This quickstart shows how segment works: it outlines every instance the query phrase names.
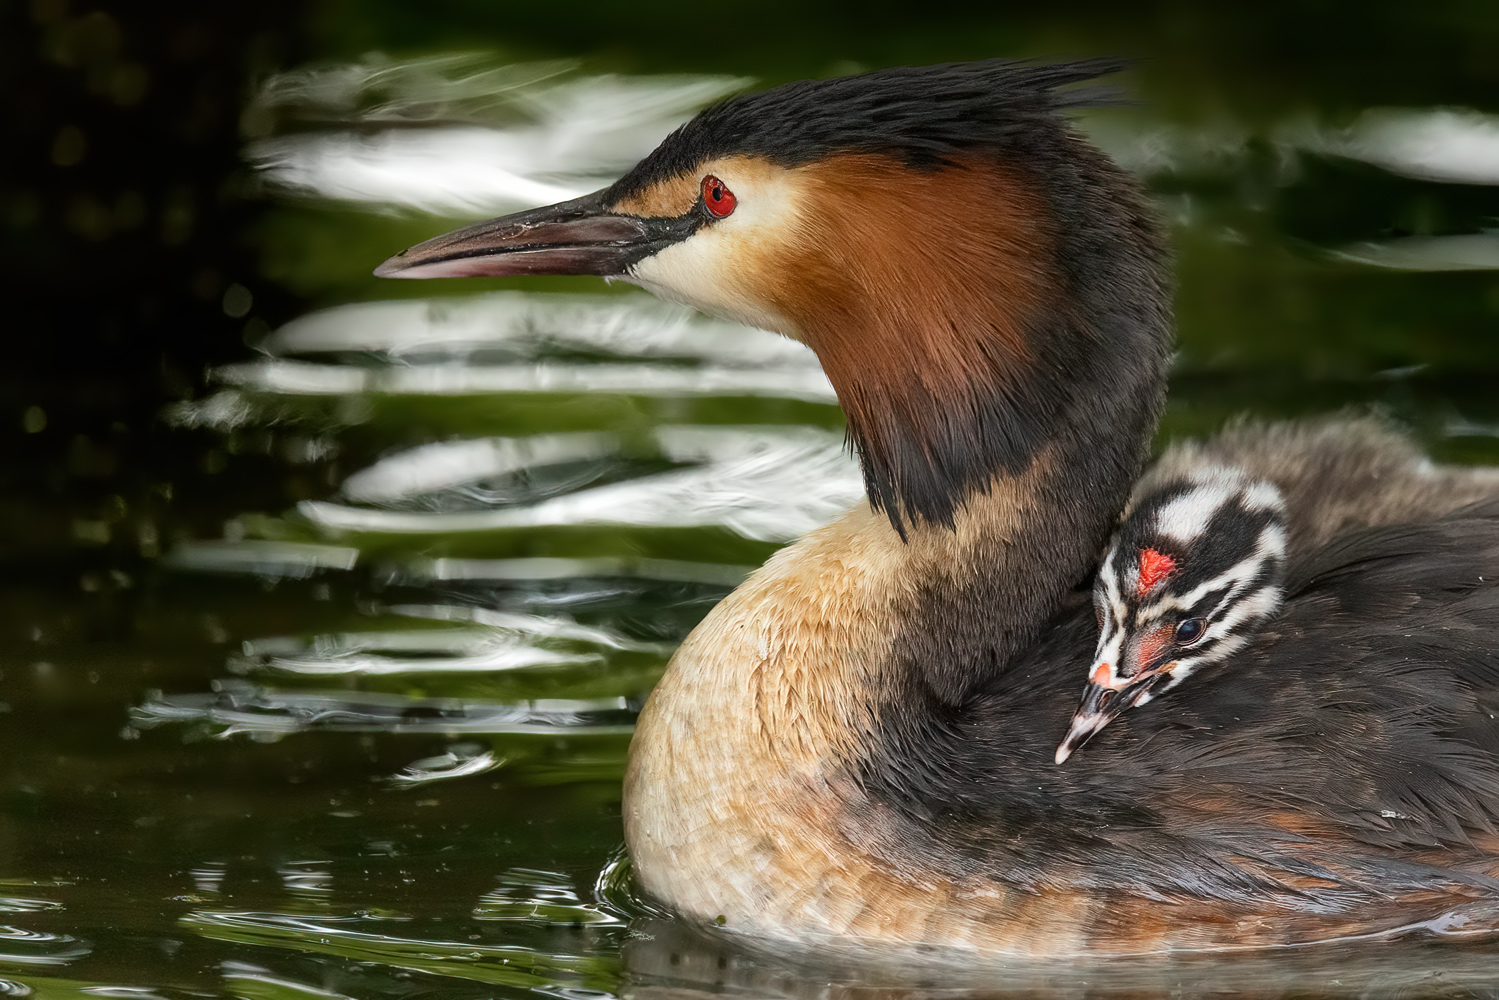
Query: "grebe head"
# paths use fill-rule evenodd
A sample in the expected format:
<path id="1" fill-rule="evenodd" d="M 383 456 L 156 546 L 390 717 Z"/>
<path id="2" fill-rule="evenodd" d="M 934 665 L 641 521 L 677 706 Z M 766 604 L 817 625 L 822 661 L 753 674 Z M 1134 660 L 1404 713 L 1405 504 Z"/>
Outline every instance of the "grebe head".
<path id="1" fill-rule="evenodd" d="M 1123 711 L 1141 705 L 1241 648 L 1282 604 L 1287 532 L 1284 500 L 1275 486 L 1231 469 L 1211 468 L 1156 486 L 1132 504 L 1110 544 L 1094 585 L 1093 598 L 1101 632 L 1082 699 L 1055 757 L 1058 764 Z"/>
<path id="2" fill-rule="evenodd" d="M 1064 89 L 1121 68 L 1116 61 L 1044 65 L 994 61 L 884 70 L 848 78 L 800 82 L 733 98 L 699 113 L 614 185 L 583 198 L 482 223 L 429 241 L 388 260 L 375 273 L 393 277 L 590 273 L 634 282 L 664 297 L 801 340 L 816 351 L 847 415 L 850 438 L 861 456 L 871 503 L 887 512 L 898 531 L 920 519 L 948 528 L 971 495 L 989 490 L 994 477 L 1021 472 L 1059 435 L 1105 441 L 1101 460 L 1133 468 L 1154 419 L 1170 326 L 1165 254 L 1153 215 L 1126 175 L 1074 133 L 1061 111 L 1097 100 L 1098 90 Z M 1088 500 L 1101 508 L 1118 499 L 1099 495 Z"/>

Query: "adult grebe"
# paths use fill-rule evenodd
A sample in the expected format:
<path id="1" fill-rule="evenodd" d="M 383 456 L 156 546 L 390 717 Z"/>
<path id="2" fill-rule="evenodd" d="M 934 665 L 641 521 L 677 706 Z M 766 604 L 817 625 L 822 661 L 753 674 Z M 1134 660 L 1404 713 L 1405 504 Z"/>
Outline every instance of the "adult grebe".
<path id="1" fill-rule="evenodd" d="M 377 273 L 404 277 L 568 273 L 620 276 L 672 298 L 798 338 L 816 350 L 845 410 L 872 501 L 779 553 L 712 612 L 681 646 L 641 716 L 625 782 L 624 829 L 640 883 L 681 912 L 743 933 L 806 943 L 942 946 L 1014 954 L 1120 953 L 1312 941 L 1430 921 L 1460 921 L 1499 901 L 1499 725 L 1493 716 L 1499 595 L 1483 576 L 1499 557 L 1499 525 L 1487 519 L 1419 537 L 1417 548 L 1361 550 L 1327 569 L 1322 592 L 1283 614 L 1281 642 L 1225 682 L 1184 689 L 1175 710 L 1126 713 L 1084 768 L 1055 766 L 1051 749 L 1075 702 L 1075 670 L 1095 640 L 1085 586 L 1138 468 L 1157 415 L 1170 336 L 1165 250 L 1154 216 L 1129 178 L 1067 125 L 1060 110 L 1087 98 L 1060 88 L 1118 68 L 1105 62 L 1042 66 L 986 61 L 799 83 L 732 99 L 699 114 L 612 187 L 574 201 L 498 219 L 429 241 L 386 262 Z"/>
<path id="2" fill-rule="evenodd" d="M 1427 522 L 1479 501 L 1499 499 L 1499 471 L 1434 466 L 1408 439 L 1378 420 L 1341 418 L 1266 426 L 1243 424 L 1205 441 L 1172 446 L 1137 483 L 1094 582 L 1093 601 L 1100 632 L 1080 704 L 1055 755 L 1058 763 L 1124 710 L 1145 704 L 1202 670 L 1220 664 L 1254 638 L 1297 588 L 1311 583 L 1301 568 L 1316 564 L 1322 550 L 1334 537 L 1373 527 Z M 1294 590 L 1286 595 L 1288 564 Z"/>

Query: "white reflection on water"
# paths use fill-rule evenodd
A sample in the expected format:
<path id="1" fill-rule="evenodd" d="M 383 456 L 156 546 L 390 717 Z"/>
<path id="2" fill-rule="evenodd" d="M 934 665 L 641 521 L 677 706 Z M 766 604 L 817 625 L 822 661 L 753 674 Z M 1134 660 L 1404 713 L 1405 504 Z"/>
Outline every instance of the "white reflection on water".
<path id="1" fill-rule="evenodd" d="M 144 730 L 165 724 L 206 723 L 213 735 L 225 738 L 242 734 L 266 740 L 312 729 L 346 732 L 619 735 L 631 733 L 634 708 L 623 698 L 583 699 L 540 699 L 514 704 L 454 699 L 417 699 L 376 693 L 322 692 L 311 691 L 281 692 L 226 680 L 215 693 L 155 694 L 130 711 L 131 726 Z"/>
<path id="2" fill-rule="evenodd" d="M 220 380 L 261 392 L 303 394 L 386 393 L 444 395 L 509 392 L 598 392 L 655 395 L 752 395 L 833 403 L 836 398 L 812 351 L 779 335 L 712 319 L 641 293 L 622 295 L 556 295 L 505 292 L 458 299 L 370 302 L 318 311 L 284 325 L 258 345 L 270 358 L 223 367 L 216 373 Z M 243 406 L 215 397 L 174 411 L 179 422 L 193 424 L 244 423 Z M 376 367 L 311 362 L 307 356 L 351 353 L 382 355 L 388 364 Z"/>
<path id="3" fill-rule="evenodd" d="M 274 128 L 282 117 L 299 121 L 387 123 L 420 122 L 440 118 L 447 120 L 477 120 L 494 114 L 507 103 L 507 95 L 529 92 L 574 70 L 575 62 L 560 60 L 496 66 L 492 57 L 482 53 L 449 53 L 399 61 L 379 53 L 368 53 L 359 62 L 296 68 L 265 78 L 244 111 L 247 129 L 257 134 Z"/>
<path id="4" fill-rule="evenodd" d="M 570 75 L 566 63 L 495 65 L 483 56 L 437 56 L 401 62 L 370 56 L 364 63 L 295 71 L 270 77 L 254 100 L 246 118 L 273 131 L 282 117 L 316 121 L 328 127 L 321 131 L 263 138 L 251 143 L 246 153 L 273 186 L 310 196 L 383 206 L 395 205 L 448 215 L 494 214 L 570 198 L 608 184 L 697 109 L 750 83 L 746 79 L 717 76 L 643 77 Z"/>
<path id="5" fill-rule="evenodd" d="M 18 897 L 0 896 L 0 912 L 32 912 L 57 911 L 65 909 L 64 904 L 52 900 Z"/>
<path id="6" fill-rule="evenodd" d="M 733 588 L 743 582 L 755 567 L 677 560 L 631 559 L 616 557 L 581 559 L 547 557 L 512 559 L 466 559 L 445 557 L 428 560 L 416 560 L 403 567 L 400 577 L 403 581 L 530 581 L 563 580 L 597 577 L 683 582 Z"/>
<path id="7" fill-rule="evenodd" d="M 43 966 L 64 965 L 84 957 L 92 951 L 91 945 L 70 935 L 42 932 L 11 926 L 0 926 L 0 965 Z"/>
<path id="8" fill-rule="evenodd" d="M 374 352 L 410 364 L 432 354 L 441 360 L 465 360 L 476 352 L 497 350 L 526 361 L 567 351 L 616 355 L 619 359 L 680 358 L 740 367 L 819 368 L 815 356 L 808 348 L 779 335 L 718 320 L 643 293 L 614 295 L 499 292 L 459 298 L 365 302 L 320 310 L 287 323 L 266 337 L 259 348 L 273 356 L 342 352 Z"/>
<path id="9" fill-rule="evenodd" d="M 488 772 L 504 765 L 507 760 L 481 745 L 473 743 L 455 744 L 442 754 L 413 761 L 401 772 L 388 778 L 389 783 L 398 787 L 410 787 L 429 784 L 436 781 L 469 776 Z"/>
<path id="10" fill-rule="evenodd" d="M 1454 271 L 1499 269 L 1499 232 L 1486 232 L 1478 234 L 1439 236 L 1410 236 L 1384 241 L 1350 245 L 1337 252 L 1336 256 L 1350 261 L 1388 268 L 1416 271 Z"/>
<path id="11" fill-rule="evenodd" d="M 822 372 L 800 371 L 783 372 L 674 367 L 644 364 L 633 365 L 538 363 L 503 366 L 484 366 L 453 364 L 400 368 L 366 369 L 280 360 L 226 366 L 215 373 L 220 380 L 259 391 L 288 394 L 343 395 L 372 392 L 394 395 L 471 395 L 509 393 L 606 393 L 659 396 L 754 396 L 779 397 L 831 403 L 835 398 Z"/>
<path id="12" fill-rule="evenodd" d="M 418 971 L 555 995 L 569 986 L 598 981 L 602 969 L 591 938 L 576 939 L 577 952 L 543 951 L 514 944 L 497 944 L 482 940 L 448 940 L 439 936 L 421 937 L 393 921 L 362 917 L 311 917 L 271 912 L 231 912 L 198 910 L 181 917 L 179 927 L 204 938 L 315 955 L 327 955 L 373 965 Z M 238 965 L 225 975 L 268 983 L 267 978 Z M 237 995 L 263 995 L 249 988 Z M 591 991 L 574 995 L 600 995 Z"/>
<path id="13" fill-rule="evenodd" d="M 278 867 L 278 872 L 286 889 L 295 896 L 318 898 L 329 896 L 333 889 L 332 861 L 325 859 L 290 861 L 284 862 Z"/>
<path id="14" fill-rule="evenodd" d="M 175 569 L 255 574 L 261 576 L 297 579 L 306 579 L 321 570 L 350 570 L 356 565 L 360 554 L 358 548 L 310 543 L 268 540 L 242 540 L 238 541 L 188 541 L 174 548 L 162 561 Z"/>
<path id="15" fill-rule="evenodd" d="M 491 438 L 440 443 L 418 447 L 385 459 L 348 477 L 340 489 L 348 499 L 368 503 L 381 503 L 404 499 L 478 479 L 514 473 L 539 465 L 604 459 L 618 452 L 619 442 L 614 435 L 595 433 L 540 435 L 523 438 Z"/>
<path id="16" fill-rule="evenodd" d="M 306 501 L 298 507 L 303 515 L 321 526 L 349 531 L 395 533 L 440 533 L 558 525 L 609 524 L 640 526 L 723 526 L 753 540 L 788 541 L 830 520 L 859 500 L 864 488 L 856 465 L 844 450 L 841 435 L 808 427 L 777 428 L 657 427 L 655 437 L 663 459 L 692 466 L 582 490 L 526 506 L 458 512 L 437 512 L 375 509 L 325 501 Z M 442 445 L 424 446 L 423 468 L 445 467 L 461 472 L 461 466 L 431 460 Z M 468 449 L 472 442 L 460 442 L 452 447 Z"/>
<path id="17" fill-rule="evenodd" d="M 834 394 L 811 351 L 783 337 L 711 319 L 644 295 L 603 296 L 500 293 L 466 299 L 364 303 L 317 312 L 288 324 L 266 338 L 261 347 L 270 357 L 219 369 L 219 380 L 241 387 L 176 407 L 170 415 L 179 424 L 233 431 L 256 423 L 254 399 L 316 395 L 356 398 L 373 393 L 420 396 L 607 393 L 667 397 L 729 395 L 835 403 Z M 411 534 L 579 524 L 729 528 L 750 539 L 786 541 L 825 523 L 863 496 L 857 469 L 837 434 L 813 428 L 764 426 L 739 428 L 657 427 L 650 442 L 660 460 L 690 466 L 583 488 L 622 457 L 622 444 L 614 434 L 582 433 L 444 441 L 409 449 L 347 476 L 341 492 L 347 501 L 304 502 L 300 513 L 319 526 L 338 530 Z M 484 495 L 493 509 L 455 510 L 443 490 L 571 464 L 574 483 L 551 484 L 554 495 L 531 494 L 529 506 L 495 505 L 496 496 Z M 278 576 L 297 564 L 292 553 L 223 546 L 188 546 L 174 559 L 187 568 L 244 569 Z M 350 354 L 364 360 L 358 365 L 320 359 Z M 381 510 L 368 505 L 434 508 Z"/>
<path id="18" fill-rule="evenodd" d="M 217 896 L 227 872 L 227 863 L 222 861 L 208 861 L 195 866 L 189 869 L 189 874 L 194 883 L 199 901 L 204 897 L 212 897 Z"/>
<path id="19" fill-rule="evenodd" d="M 325 198 L 410 207 L 458 215 L 492 214 L 569 198 L 609 183 L 651 150 L 665 134 L 705 104 L 749 85 L 749 80 L 725 77 L 577 76 L 565 62 L 500 65 L 480 53 L 399 61 L 372 55 L 357 63 L 277 74 L 263 84 L 245 115 L 252 131 L 266 135 L 293 119 L 301 133 L 260 138 L 248 150 L 272 186 Z M 1280 147 L 1359 159 L 1405 176 L 1448 183 L 1499 184 L 1499 116 L 1449 108 L 1371 108 L 1347 128 L 1294 120 L 1272 129 L 1269 138 Z M 1127 125 L 1103 118 L 1088 123 L 1090 134 L 1126 166 L 1144 173 L 1195 170 L 1211 164 L 1239 166 L 1254 132 L 1239 123 L 1143 128 L 1135 115 Z M 323 131 L 306 132 L 307 121 L 324 125 Z"/>
<path id="20" fill-rule="evenodd" d="M 237 672 L 266 671 L 309 676 L 361 675 L 368 676 L 445 673 L 493 672 L 522 669 L 602 664 L 610 652 L 629 651 L 664 657 L 671 649 L 665 644 L 632 640 L 612 629 L 581 624 L 559 616 L 525 615 L 457 605 L 400 606 L 390 609 L 395 614 L 432 620 L 473 622 L 478 627 L 438 628 L 323 634 L 308 642 L 291 637 L 268 637 L 243 643 L 244 659 L 233 665 Z"/>
<path id="21" fill-rule="evenodd" d="M 712 319 L 646 295 L 553 295 L 506 292 L 461 299 L 371 302 L 322 310 L 284 325 L 258 345 L 268 358 L 222 367 L 215 374 L 220 381 L 260 393 L 300 395 L 346 395 L 373 392 L 402 395 L 445 395 L 511 393 L 617 393 L 657 396 L 745 395 L 835 403 L 835 394 L 810 349 L 774 334 Z M 248 404 L 241 398 L 220 393 L 202 402 L 183 404 L 170 412 L 179 424 L 230 429 L 248 422 Z M 382 358 L 384 365 L 356 365 L 312 359 L 354 353 Z"/>
<path id="22" fill-rule="evenodd" d="M 488 629 L 508 632 L 541 640 L 550 639 L 589 643 L 605 649 L 660 652 L 660 644 L 637 642 L 612 629 L 586 625 L 555 615 L 543 616 L 511 613 L 480 607 L 448 605 L 398 606 L 391 610 L 398 613 L 447 621 L 470 621 L 485 625 Z"/>
<path id="23" fill-rule="evenodd" d="M 499 877 L 500 886 L 481 897 L 471 913 L 477 920 L 512 921 L 544 926 L 621 925 L 625 922 L 621 917 L 598 906 L 583 901 L 571 881 L 564 875 L 537 869 L 514 868 Z"/>
<path id="24" fill-rule="evenodd" d="M 1307 119 L 1287 121 L 1271 129 L 1266 137 L 1277 153 L 1274 180 L 1285 187 L 1299 179 L 1299 154 L 1306 153 L 1357 160 L 1415 180 L 1461 185 L 1499 185 L 1499 116 L 1459 109 L 1374 109 L 1364 111 L 1350 127 L 1335 128 Z M 1252 144 L 1261 136 L 1243 125 L 1226 121 L 1207 127 L 1164 126 L 1140 130 L 1111 119 L 1089 122 L 1089 134 L 1129 168 L 1143 174 L 1213 175 L 1243 179 Z M 1499 233 L 1489 230 L 1476 233 L 1409 237 L 1347 245 L 1332 249 L 1329 256 L 1338 261 L 1406 271 L 1455 271 L 1499 269 Z"/>
<path id="25" fill-rule="evenodd" d="M 518 638 L 479 630 L 436 632 L 382 632 L 320 636 L 309 656 L 274 656 L 258 669 L 298 675 L 325 676 L 353 674 L 372 676 L 424 673 L 494 672 L 547 666 L 578 665 L 603 662 L 597 653 L 574 654 L 535 647 Z M 410 658 L 390 654 L 402 652 L 421 654 Z"/>
<path id="26" fill-rule="evenodd" d="M 1310 119 L 1291 119 L 1271 128 L 1266 136 L 1241 123 L 1223 120 L 1213 124 L 1140 126 L 1138 120 L 1096 119 L 1085 123 L 1089 135 L 1129 170 L 1148 175 L 1202 173 L 1242 176 L 1250 145 L 1263 136 L 1282 154 L 1282 181 L 1295 180 L 1295 154 L 1306 152 L 1358 160 L 1403 176 L 1446 184 L 1499 185 L 1499 115 L 1445 108 L 1417 109 L 1372 108 L 1362 113 L 1350 127 L 1332 127 Z"/>
<path id="27" fill-rule="evenodd" d="M 1297 136 L 1307 148 L 1368 162 L 1404 176 L 1446 183 L 1485 185 L 1499 185 L 1499 116 L 1458 109 L 1404 109 L 1380 108 L 1365 111 L 1349 130 L 1309 132 Z"/>

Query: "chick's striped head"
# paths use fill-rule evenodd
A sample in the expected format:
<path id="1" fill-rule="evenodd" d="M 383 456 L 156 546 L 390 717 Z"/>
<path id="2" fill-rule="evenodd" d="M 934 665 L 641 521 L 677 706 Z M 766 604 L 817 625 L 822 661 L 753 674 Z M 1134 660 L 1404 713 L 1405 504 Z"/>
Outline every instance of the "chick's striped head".
<path id="1" fill-rule="evenodd" d="M 1282 605 L 1288 529 L 1284 501 L 1275 486 L 1228 468 L 1209 468 L 1157 485 L 1135 499 L 1110 544 L 1095 582 L 1093 598 L 1100 634 L 1082 698 L 1056 754 L 1058 764 L 1123 711 L 1141 705 L 1207 667 L 1222 662 L 1245 645 Z"/>

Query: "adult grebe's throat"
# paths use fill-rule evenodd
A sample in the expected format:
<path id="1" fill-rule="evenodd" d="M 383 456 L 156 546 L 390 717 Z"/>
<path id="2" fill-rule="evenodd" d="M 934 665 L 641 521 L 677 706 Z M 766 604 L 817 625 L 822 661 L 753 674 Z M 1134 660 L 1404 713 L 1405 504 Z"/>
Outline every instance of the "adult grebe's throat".
<path id="1" fill-rule="evenodd" d="M 749 280 L 783 328 L 815 349 L 847 415 L 850 436 L 861 456 L 871 504 L 887 513 L 899 532 L 917 520 L 952 529 L 956 511 L 1000 477 L 1023 475 L 1046 447 L 1060 443 L 1066 451 L 1081 440 L 1102 455 L 1070 454 L 1065 461 L 1094 465 L 1069 504 L 1094 504 L 1113 517 L 1155 420 L 1171 331 L 1164 254 L 1152 213 L 1124 174 L 1055 121 L 1029 123 L 1036 143 L 1079 146 L 1064 166 L 1041 172 L 1004 147 L 953 155 L 937 167 L 916 166 L 893 156 L 839 155 L 792 171 L 800 209 L 786 239 L 774 248 L 775 268 L 754 268 Z M 1088 219 L 1088 228 L 1069 224 L 1074 216 Z"/>
<path id="2" fill-rule="evenodd" d="M 864 379 L 861 392 L 884 391 L 884 423 L 913 428 L 896 453 L 903 464 L 882 461 L 878 439 L 860 439 L 873 501 L 894 497 L 903 513 L 933 530 L 952 529 L 962 542 L 950 560 L 932 562 L 916 599 L 902 613 L 904 624 L 895 649 L 916 689 L 902 697 L 933 696 L 951 706 L 1032 643 L 1066 594 L 1089 574 L 1139 469 L 1158 415 L 1171 336 L 1165 258 L 1153 214 L 1127 177 L 1101 155 L 1059 127 L 1055 142 L 1077 144 L 1066 167 L 1040 173 L 990 172 L 1014 190 L 990 189 L 1018 209 L 977 224 L 991 258 L 987 277 L 967 272 L 921 314 L 928 336 L 915 342 L 932 356 L 949 347 L 946 365 L 928 368 L 950 376 L 942 397 L 914 378 L 916 389 L 885 388 L 891 380 Z M 935 404 L 916 421 L 900 404 L 924 392 Z M 902 475 L 914 467 L 923 475 L 910 485 Z M 1089 224 L 1062 226 L 1056 220 L 1080 217 Z M 859 372 L 889 370 L 865 363 Z"/>
<path id="3" fill-rule="evenodd" d="M 1037 263 L 1056 259 L 1048 208 L 1029 184 L 990 157 L 966 156 L 937 169 L 918 169 L 893 157 L 846 155 L 803 168 L 803 199 L 819 206 L 816 220 L 791 247 L 782 285 L 766 291 L 798 335 L 816 351 L 847 415 L 850 437 L 861 455 L 872 505 L 888 512 L 898 528 L 913 518 L 949 527 L 965 493 L 987 488 L 992 475 L 1022 471 L 1040 443 L 1036 425 L 1008 411 L 1027 397 L 1039 351 L 1031 340 L 1042 316 L 1054 310 L 1061 291 L 1056 270 Z"/>

